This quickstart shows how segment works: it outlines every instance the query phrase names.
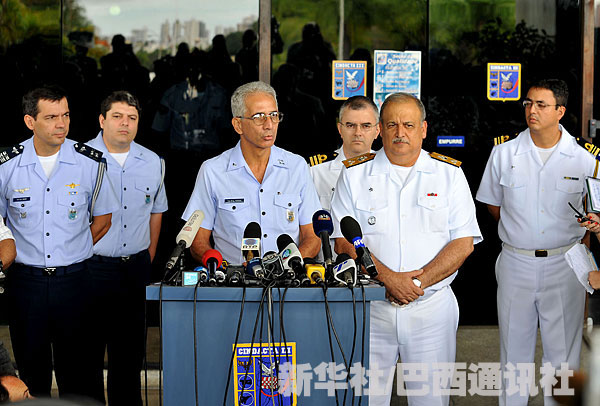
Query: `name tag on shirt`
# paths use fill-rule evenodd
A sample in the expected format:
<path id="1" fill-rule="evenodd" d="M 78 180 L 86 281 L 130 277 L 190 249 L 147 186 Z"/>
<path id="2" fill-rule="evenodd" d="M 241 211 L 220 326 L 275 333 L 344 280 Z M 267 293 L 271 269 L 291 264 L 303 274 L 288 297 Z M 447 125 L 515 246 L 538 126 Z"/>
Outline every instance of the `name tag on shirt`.
<path id="1" fill-rule="evenodd" d="M 13 202 L 19 202 L 26 201 L 30 201 L 30 197 L 19 197 L 17 198 L 13 198 Z"/>
<path id="2" fill-rule="evenodd" d="M 231 203 L 231 204 L 235 203 L 239 204 L 240 203 L 244 203 L 244 198 L 233 198 L 229 199 L 225 199 L 224 201 L 227 205 L 227 203 Z"/>

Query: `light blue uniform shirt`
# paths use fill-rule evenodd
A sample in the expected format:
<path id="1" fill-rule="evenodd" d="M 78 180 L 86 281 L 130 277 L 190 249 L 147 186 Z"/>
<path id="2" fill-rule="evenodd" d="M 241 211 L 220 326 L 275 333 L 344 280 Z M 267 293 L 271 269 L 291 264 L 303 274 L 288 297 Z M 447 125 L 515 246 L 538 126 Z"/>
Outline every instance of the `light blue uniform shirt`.
<path id="1" fill-rule="evenodd" d="M 276 241 L 281 234 L 288 234 L 297 244 L 299 239 L 299 225 L 312 224 L 312 216 L 321 206 L 305 160 L 301 157 L 274 146 L 272 148 L 262 184 L 257 181 L 245 160 L 239 142 L 235 147 L 203 163 L 198 174 L 194 190 L 182 218 L 186 221 L 195 210 L 203 210 L 205 217 L 200 227 L 211 230 L 216 249 L 232 264 L 242 264 L 241 243 L 246 225 L 254 221 L 261 225 L 261 255 L 269 251 L 279 252 Z"/>
<path id="2" fill-rule="evenodd" d="M 111 257 L 130 256 L 148 248 L 150 244 L 150 217 L 152 213 L 161 213 L 167 211 L 167 200 L 164 185 L 161 186 L 162 176 L 160 158 L 152 151 L 134 142 L 131 143 L 129 152 L 123 168 L 109 153 L 103 139 L 101 131 L 96 138 L 89 141 L 88 145 L 103 152 L 108 167 L 107 174 L 120 200 L 120 207 L 112 214 L 112 226 L 106 235 L 94 245 L 94 254 Z"/>
<path id="3" fill-rule="evenodd" d="M 92 237 L 89 225 L 89 209 L 98 171 L 98 162 L 77 152 L 74 148 L 75 141 L 66 139 L 60 149 L 55 169 L 48 180 L 36 154 L 32 137 L 22 143 L 24 149 L 21 154 L 0 165 L 0 214 L 7 219 L 7 225 L 14 234 L 17 251 L 16 262 L 31 266 L 42 267 L 52 267 L 65 266 L 80 262 L 92 256 Z M 109 181 L 104 178 L 94 209 L 94 216 L 109 214 L 118 209 L 118 201 Z"/>

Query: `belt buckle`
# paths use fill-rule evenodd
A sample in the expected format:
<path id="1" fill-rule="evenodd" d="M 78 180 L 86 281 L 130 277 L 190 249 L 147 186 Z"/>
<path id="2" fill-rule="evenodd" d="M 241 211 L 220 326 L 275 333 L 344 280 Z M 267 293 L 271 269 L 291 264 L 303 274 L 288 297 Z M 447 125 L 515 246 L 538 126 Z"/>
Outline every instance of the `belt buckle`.
<path id="1" fill-rule="evenodd" d="M 547 257 L 548 255 L 548 251 L 546 250 L 535 250 L 535 257 Z"/>
<path id="2" fill-rule="evenodd" d="M 121 262 L 125 262 L 124 263 L 129 261 L 131 258 L 131 256 L 121 256 L 120 259 L 121 257 Z"/>
<path id="3" fill-rule="evenodd" d="M 47 268 L 43 268 L 43 272 L 47 275 L 45 276 L 55 276 L 56 274 L 56 267 L 45 267 Z"/>

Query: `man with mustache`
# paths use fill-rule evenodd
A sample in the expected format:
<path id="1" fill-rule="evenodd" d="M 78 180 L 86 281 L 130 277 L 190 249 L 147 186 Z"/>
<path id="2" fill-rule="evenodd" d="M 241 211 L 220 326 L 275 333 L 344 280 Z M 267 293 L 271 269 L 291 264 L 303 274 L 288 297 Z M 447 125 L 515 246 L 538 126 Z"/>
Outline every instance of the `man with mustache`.
<path id="1" fill-rule="evenodd" d="M 454 363 L 458 320 L 458 304 L 450 286 L 457 274 L 457 270 L 473 250 L 473 245 L 482 239 L 476 219 L 474 203 L 465 177 L 458 161 L 435 153 L 428 153 L 421 149 L 427 130 L 424 107 L 420 100 L 406 92 L 389 95 L 381 107 L 380 129 L 384 148 L 375 154 L 368 154 L 347 160 L 338 181 L 332 204 L 334 224 L 338 224 L 343 217 L 352 215 L 360 224 L 366 246 L 371 250 L 379 274 L 378 279 L 385 284 L 387 301 L 371 302 L 370 347 L 370 369 L 378 371 L 382 375 L 371 374 L 369 385 L 369 406 L 389 405 L 395 368 L 399 356 L 403 364 L 417 365 L 424 379 L 405 381 L 409 405 L 448 405 L 449 396 L 440 394 L 439 389 L 448 388 L 448 383 L 435 382 L 433 378 L 439 368 L 436 363 Z M 334 231 L 335 249 L 338 254 L 344 252 L 356 258 L 354 246 L 343 239 L 338 227 Z M 412 374 L 399 369 L 404 376 Z"/>
<path id="2" fill-rule="evenodd" d="M 584 237 L 585 231 L 575 220 L 568 203 L 583 212 L 582 200 L 585 194 L 585 177 L 597 174 L 597 163 L 593 156 L 583 149 L 559 122 L 565 113 L 568 94 L 566 82 L 554 78 L 536 82 L 529 90 L 523 102 L 528 129 L 520 133 L 517 138 L 494 147 L 489 158 L 476 198 L 487 205 L 489 211 L 498 222 L 498 234 L 503 243 L 495 268 L 498 285 L 497 300 L 500 340 L 500 353 L 504 387 L 500 399 L 500 405 L 527 405 L 530 387 L 523 393 L 506 393 L 513 388 L 522 376 L 522 371 L 509 371 L 520 363 L 533 363 L 534 359 L 538 325 L 540 329 L 543 349 L 543 363 L 550 362 L 555 369 L 567 362 L 570 369 L 578 369 L 581 347 L 585 292 L 565 260 L 564 253 Z M 546 404 L 553 402 L 550 398 L 546 398 Z"/>
<path id="3" fill-rule="evenodd" d="M 163 161 L 153 152 L 135 142 L 141 111 L 138 99 L 126 91 L 115 91 L 101 103 L 99 123 L 102 130 L 88 144 L 101 151 L 107 162 L 107 176 L 120 197 L 120 207 L 112 213 L 112 227 L 105 236 L 94 245 L 94 254 L 90 261 L 90 270 L 93 282 L 95 309 L 94 322 L 98 327 L 89 344 L 95 351 L 96 378 L 103 384 L 104 349 L 108 349 L 108 366 L 107 389 L 109 405 L 142 405 L 140 375 L 144 356 L 145 287 L 150 281 L 151 263 L 155 255 L 159 237 L 163 212 L 167 211 L 167 199 L 163 183 L 164 175 Z"/>
<path id="4" fill-rule="evenodd" d="M 195 210 L 202 210 L 205 217 L 191 247 L 192 256 L 199 261 L 207 250 L 212 248 L 210 238 L 214 239 L 214 246 L 230 264 L 239 264 L 243 262 L 240 246 L 248 222 L 257 222 L 261 228 L 261 254 L 271 251 L 278 251 L 276 240 L 282 234 L 288 234 L 298 245 L 303 257 L 314 257 L 319 251 L 320 241 L 313 231 L 312 216 L 320 207 L 318 197 L 307 166 L 303 158 L 274 146 L 278 127 L 283 115 L 278 109 L 275 91 L 270 85 L 257 81 L 240 86 L 232 95 L 231 102 L 233 116 L 232 123 L 234 129 L 240 136 L 240 140 L 236 146 L 203 163 L 198 173 L 194 190 L 182 217 L 186 221 Z"/>

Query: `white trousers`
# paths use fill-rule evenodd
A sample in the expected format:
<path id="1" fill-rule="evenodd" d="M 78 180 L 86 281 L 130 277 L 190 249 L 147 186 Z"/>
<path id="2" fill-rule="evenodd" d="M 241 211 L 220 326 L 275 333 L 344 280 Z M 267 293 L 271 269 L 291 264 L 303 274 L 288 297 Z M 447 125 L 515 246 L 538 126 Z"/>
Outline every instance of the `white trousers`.
<path id="1" fill-rule="evenodd" d="M 538 323 L 540 328 L 543 351 L 542 363 L 550 362 L 554 368 L 560 367 L 561 362 L 568 362 L 570 370 L 579 368 L 585 298 L 585 291 L 566 262 L 562 254 L 544 258 L 530 257 L 503 249 L 496 263 L 496 276 L 498 284 L 497 299 L 499 324 L 501 365 L 504 372 L 506 363 L 511 363 L 516 367 L 518 363 L 534 363 Z M 527 405 L 529 390 L 526 395 L 519 392 L 508 397 L 503 390 L 499 405 Z M 556 403 L 549 397 L 544 397 L 545 405 L 553 405 Z M 509 386 L 505 380 L 505 387 Z"/>
<path id="2" fill-rule="evenodd" d="M 434 363 L 451 363 L 455 362 L 456 342 L 456 333 L 459 315 L 458 305 L 452 290 L 449 286 L 438 291 L 425 300 L 414 302 L 403 308 L 391 305 L 388 301 L 371 302 L 370 322 L 370 361 L 369 370 L 377 369 L 381 375 L 377 378 L 369 376 L 369 406 L 389 406 L 391 397 L 394 373 L 399 356 L 403 365 L 412 364 L 421 367 L 416 371 L 404 371 L 409 406 L 448 406 L 449 397 L 434 393 L 434 383 L 432 373 Z M 418 395 L 411 396 L 410 392 L 423 392 Z M 378 394 L 373 394 L 372 389 L 376 387 Z M 417 376 L 424 371 L 427 375 Z M 398 389 L 403 390 L 401 381 Z"/>

